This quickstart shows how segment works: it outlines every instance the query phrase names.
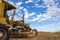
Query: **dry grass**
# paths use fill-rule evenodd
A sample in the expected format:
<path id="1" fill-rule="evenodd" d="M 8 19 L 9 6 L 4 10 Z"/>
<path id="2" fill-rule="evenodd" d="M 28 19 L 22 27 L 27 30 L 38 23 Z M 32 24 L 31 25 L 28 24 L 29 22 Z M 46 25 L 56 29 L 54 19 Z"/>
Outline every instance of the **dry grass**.
<path id="1" fill-rule="evenodd" d="M 36 37 L 28 39 L 29 38 L 10 38 L 10 40 L 60 40 L 60 33 L 58 32 L 54 33 L 46 32 L 38 32 L 38 35 Z"/>

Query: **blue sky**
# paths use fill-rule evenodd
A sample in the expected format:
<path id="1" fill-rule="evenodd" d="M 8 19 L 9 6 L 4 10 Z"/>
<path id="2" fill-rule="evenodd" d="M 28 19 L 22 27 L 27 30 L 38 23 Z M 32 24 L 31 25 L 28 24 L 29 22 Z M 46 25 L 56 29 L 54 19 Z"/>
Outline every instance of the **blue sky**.
<path id="1" fill-rule="evenodd" d="M 4 0 L 7 1 L 13 5 L 17 7 L 15 15 L 14 20 L 21 20 L 22 18 L 22 14 L 25 14 L 25 21 L 26 23 L 30 23 L 30 27 L 33 29 L 37 29 L 39 31 L 52 32 L 60 31 L 60 0 Z M 10 13 L 9 16 L 11 13 L 10 11 Z"/>

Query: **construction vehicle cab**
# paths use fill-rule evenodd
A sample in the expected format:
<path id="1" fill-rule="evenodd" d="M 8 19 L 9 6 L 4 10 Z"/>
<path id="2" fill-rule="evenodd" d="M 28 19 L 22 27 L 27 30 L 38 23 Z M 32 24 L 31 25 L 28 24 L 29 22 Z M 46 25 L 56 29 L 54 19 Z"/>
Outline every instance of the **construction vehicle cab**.
<path id="1" fill-rule="evenodd" d="M 9 38 L 8 39 L 9 35 L 9 32 L 8 27 L 11 27 L 12 25 L 13 24 L 9 23 L 8 14 L 7 16 L 7 11 L 12 10 L 17 8 L 3 0 L 0 0 L 0 40 L 8 40 Z"/>

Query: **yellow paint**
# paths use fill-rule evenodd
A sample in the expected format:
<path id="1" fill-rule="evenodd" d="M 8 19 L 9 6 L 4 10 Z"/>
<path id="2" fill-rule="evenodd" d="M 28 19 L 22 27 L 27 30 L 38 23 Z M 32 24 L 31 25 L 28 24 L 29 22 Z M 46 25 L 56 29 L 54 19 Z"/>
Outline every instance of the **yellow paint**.
<path id="1" fill-rule="evenodd" d="M 4 18 L 4 14 L 6 13 L 3 12 L 10 10 L 15 9 L 17 8 L 3 0 L 0 0 L 0 24 L 5 24 L 7 26 L 12 27 L 13 25 L 11 21 L 9 25 L 8 22 L 5 20 L 7 20 L 5 16 Z"/>

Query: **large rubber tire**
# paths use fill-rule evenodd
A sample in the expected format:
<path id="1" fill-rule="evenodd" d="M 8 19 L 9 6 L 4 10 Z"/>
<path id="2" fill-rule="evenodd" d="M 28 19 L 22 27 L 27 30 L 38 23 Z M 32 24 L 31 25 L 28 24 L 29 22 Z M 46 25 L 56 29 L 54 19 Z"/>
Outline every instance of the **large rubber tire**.
<path id="1" fill-rule="evenodd" d="M 3 25 L 0 25 L 0 40 L 9 40 L 9 31 L 7 27 Z"/>

